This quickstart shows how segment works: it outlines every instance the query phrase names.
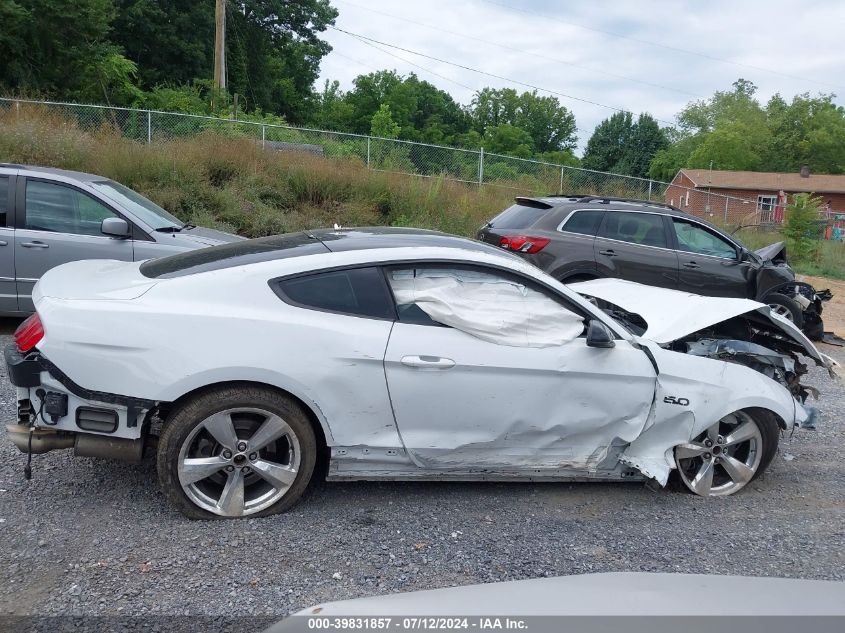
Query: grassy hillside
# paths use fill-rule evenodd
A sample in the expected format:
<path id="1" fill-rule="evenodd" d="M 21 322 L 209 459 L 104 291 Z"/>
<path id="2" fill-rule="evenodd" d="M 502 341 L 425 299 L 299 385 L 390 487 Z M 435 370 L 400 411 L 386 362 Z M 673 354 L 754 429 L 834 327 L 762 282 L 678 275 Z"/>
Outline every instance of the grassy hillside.
<path id="1" fill-rule="evenodd" d="M 137 190 L 185 221 L 230 230 L 251 237 L 324 226 L 387 225 L 433 228 L 464 235 L 473 235 L 482 224 L 511 203 L 516 191 L 502 187 L 480 187 L 436 178 L 425 178 L 371 171 L 355 158 L 324 158 L 305 153 L 268 151 L 251 139 L 204 133 L 198 136 L 148 145 L 126 139 L 105 128 L 94 132 L 81 131 L 74 123 L 38 109 L 28 109 L 19 111 L 0 111 L 0 161 L 45 165 L 104 175 Z"/>
<path id="2" fill-rule="evenodd" d="M 0 161 L 45 165 L 102 174 L 137 190 L 187 222 L 220 228 L 252 237 L 339 224 L 345 226 L 386 225 L 430 228 L 472 237 L 481 225 L 511 203 L 515 194 L 532 192 L 538 181 L 479 186 L 440 179 L 370 171 L 355 157 L 324 158 L 306 153 L 268 151 L 253 139 L 208 132 L 149 146 L 123 137 L 106 127 L 92 132 L 80 129 L 75 123 L 36 107 L 16 110 L 0 110 Z M 822 241 L 815 261 L 793 262 L 796 269 L 806 274 L 845 278 L 845 244 Z M 782 239 L 779 234 L 744 230 L 738 235 L 754 249 Z"/>

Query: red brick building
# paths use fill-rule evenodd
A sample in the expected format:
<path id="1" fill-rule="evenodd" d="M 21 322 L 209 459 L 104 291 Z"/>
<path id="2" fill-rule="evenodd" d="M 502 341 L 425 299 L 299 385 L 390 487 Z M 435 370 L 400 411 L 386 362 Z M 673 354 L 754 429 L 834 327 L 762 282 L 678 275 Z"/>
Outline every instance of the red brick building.
<path id="1" fill-rule="evenodd" d="M 725 171 L 702 169 L 681 169 L 666 190 L 665 201 L 689 213 L 721 223 L 746 224 L 776 221 L 780 216 L 778 206 L 778 195 L 782 190 L 789 199 L 796 193 L 811 193 L 820 197 L 826 203 L 830 202 L 831 216 L 845 215 L 845 175 L 813 175 L 805 170 L 801 173 L 752 172 L 748 171 Z"/>

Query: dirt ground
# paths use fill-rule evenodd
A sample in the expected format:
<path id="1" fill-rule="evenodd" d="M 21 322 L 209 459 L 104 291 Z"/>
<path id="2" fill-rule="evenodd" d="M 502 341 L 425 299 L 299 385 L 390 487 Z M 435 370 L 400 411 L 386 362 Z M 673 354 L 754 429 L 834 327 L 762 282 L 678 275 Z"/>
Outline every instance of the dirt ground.
<path id="1" fill-rule="evenodd" d="M 823 318 L 825 331 L 831 331 L 841 337 L 845 337 L 845 281 L 820 277 L 816 277 L 804 275 L 798 275 L 798 280 L 808 283 L 818 290 L 830 289 L 833 294 L 833 298 L 824 305 Z"/>

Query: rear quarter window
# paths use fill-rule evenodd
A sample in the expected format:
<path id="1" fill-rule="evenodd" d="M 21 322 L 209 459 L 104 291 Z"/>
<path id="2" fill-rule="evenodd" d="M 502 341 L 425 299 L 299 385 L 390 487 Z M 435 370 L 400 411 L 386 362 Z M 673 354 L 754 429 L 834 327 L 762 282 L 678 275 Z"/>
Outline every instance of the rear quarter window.
<path id="1" fill-rule="evenodd" d="M 395 319 L 394 304 L 382 272 L 376 268 L 357 268 L 313 273 L 275 281 L 270 284 L 278 296 L 287 303 L 304 308 L 363 317 L 382 319 Z"/>
<path id="2" fill-rule="evenodd" d="M 9 207 L 9 200 L 10 196 L 9 191 L 9 177 L 7 176 L 0 175 L 0 226 L 7 226 L 7 215 Z"/>
<path id="3" fill-rule="evenodd" d="M 563 222 L 559 230 L 564 232 L 595 236 L 601 223 L 604 212 L 603 210 L 576 210 Z"/>
<path id="4" fill-rule="evenodd" d="M 542 208 L 532 207 L 515 204 L 504 211 L 493 219 L 490 223 L 491 227 L 498 229 L 521 229 L 530 227 L 547 214 L 549 210 L 548 208 Z"/>

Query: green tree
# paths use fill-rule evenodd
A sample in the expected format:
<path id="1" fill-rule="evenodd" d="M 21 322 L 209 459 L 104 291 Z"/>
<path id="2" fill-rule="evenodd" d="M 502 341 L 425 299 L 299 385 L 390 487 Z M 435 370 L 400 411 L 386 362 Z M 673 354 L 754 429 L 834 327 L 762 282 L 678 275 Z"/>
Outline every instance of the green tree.
<path id="1" fill-rule="evenodd" d="M 401 129 L 399 125 L 395 123 L 391 115 L 391 107 L 387 104 L 382 104 L 377 112 L 373 116 L 371 120 L 371 126 L 370 133 L 374 136 L 383 138 L 394 139 L 398 138 Z"/>
<path id="2" fill-rule="evenodd" d="M 587 145 L 582 163 L 585 168 L 637 176 L 643 178 L 648 176 L 652 160 L 657 153 L 668 146 L 666 134 L 651 115 L 646 113 L 641 114 L 635 122 L 629 112 L 619 112 L 601 122 L 596 128 Z"/>
<path id="3" fill-rule="evenodd" d="M 534 153 L 533 140 L 530 134 L 523 129 L 506 123 L 487 128 L 483 143 L 486 151 L 493 153 L 514 156 L 524 158 L 530 158 Z"/>
<path id="4" fill-rule="evenodd" d="M 755 98 L 756 86 L 747 80 L 738 79 L 729 91 L 718 91 L 709 99 L 690 103 L 677 115 L 678 127 L 667 134 L 673 145 L 655 153 L 649 170 L 650 176 L 670 180 L 682 167 L 709 167 L 711 160 L 715 169 L 733 169 L 756 170 L 764 168 L 764 150 L 769 146 L 771 136 L 766 119 L 766 112 Z"/>
<path id="5" fill-rule="evenodd" d="M 795 194 L 792 202 L 786 207 L 786 219 L 783 230 L 784 235 L 787 239 L 788 253 L 798 261 L 812 263 L 817 260 L 819 247 L 818 220 L 823 205 L 821 198 L 813 196 L 808 193 Z"/>
<path id="6" fill-rule="evenodd" d="M 577 141 L 575 116 L 554 97 L 541 97 L 536 92 L 525 92 L 521 94 L 510 88 L 499 89 L 485 88 L 477 93 L 468 107 L 474 129 L 484 136 L 487 130 L 504 124 L 525 130 L 531 138 L 531 147 L 538 152 L 546 152 L 575 149 Z"/>
<path id="7" fill-rule="evenodd" d="M 111 0 L 4 0 L 0 5 L 0 83 L 5 90 L 35 92 L 57 98 L 90 101 L 103 101 L 124 104 L 134 96 L 134 66 L 125 63 L 121 48 L 110 41 L 111 25 L 115 15 L 115 8 Z"/>
<path id="8" fill-rule="evenodd" d="M 630 144 L 633 124 L 631 114 L 626 112 L 618 112 L 600 123 L 595 129 L 586 146 L 582 164 L 585 168 L 603 171 L 612 171 L 622 160 Z"/>
<path id="9" fill-rule="evenodd" d="M 767 123 L 771 134 L 770 141 L 765 153 L 765 169 L 773 171 L 797 171 L 805 164 L 815 173 L 843 173 L 845 169 L 845 109 L 833 103 L 834 96 L 823 94 L 813 97 L 806 93 L 795 96 L 789 104 L 779 95 L 774 95 L 769 101 L 766 108 Z"/>

